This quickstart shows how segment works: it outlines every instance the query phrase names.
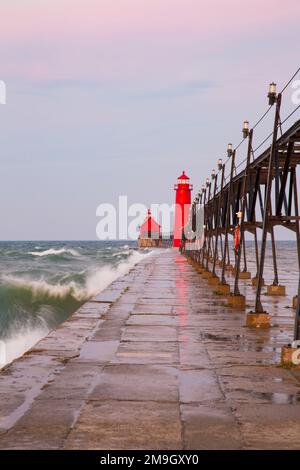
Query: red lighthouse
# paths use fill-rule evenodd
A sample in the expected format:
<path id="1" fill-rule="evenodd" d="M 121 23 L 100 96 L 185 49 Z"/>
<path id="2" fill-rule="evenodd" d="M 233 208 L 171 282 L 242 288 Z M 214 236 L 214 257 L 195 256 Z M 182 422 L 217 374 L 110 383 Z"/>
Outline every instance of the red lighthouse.
<path id="1" fill-rule="evenodd" d="M 162 245 L 161 234 L 161 227 L 153 218 L 149 209 L 147 215 L 143 223 L 140 228 L 140 234 L 138 243 L 140 248 L 160 246 Z"/>
<path id="2" fill-rule="evenodd" d="M 183 171 L 182 175 L 178 177 L 177 183 L 174 187 L 176 194 L 175 218 L 174 227 L 174 236 L 173 247 L 180 247 L 182 236 L 182 232 L 185 225 L 187 224 L 189 215 L 189 211 L 191 203 L 191 192 L 193 188 L 189 181 L 189 177 L 185 173 L 185 171 Z"/>

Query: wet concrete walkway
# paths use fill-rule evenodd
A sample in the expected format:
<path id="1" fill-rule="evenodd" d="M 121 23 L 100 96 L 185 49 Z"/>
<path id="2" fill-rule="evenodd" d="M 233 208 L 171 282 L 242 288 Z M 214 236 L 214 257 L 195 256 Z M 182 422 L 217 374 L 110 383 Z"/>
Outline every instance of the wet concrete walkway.
<path id="1" fill-rule="evenodd" d="M 300 387 L 297 374 L 275 365 L 279 358 L 280 347 L 290 339 L 294 312 L 283 308 L 287 300 L 276 300 L 273 327 L 269 332 L 245 329 L 245 312 L 232 310 L 223 306 L 223 299 L 215 296 L 207 283 L 181 255 L 175 252 L 166 251 L 156 253 L 140 263 L 126 276 L 116 281 L 92 301 L 86 304 L 58 329 L 49 335 L 27 354 L 13 363 L 0 373 L 0 449 L 295 449 L 300 447 Z M 253 297 L 253 288 L 244 281 L 249 298 Z"/>

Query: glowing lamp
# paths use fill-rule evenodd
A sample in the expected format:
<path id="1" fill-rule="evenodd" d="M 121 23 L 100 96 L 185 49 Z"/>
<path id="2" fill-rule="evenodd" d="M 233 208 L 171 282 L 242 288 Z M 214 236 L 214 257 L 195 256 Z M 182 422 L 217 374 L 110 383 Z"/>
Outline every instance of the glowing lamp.
<path id="1" fill-rule="evenodd" d="M 242 133 L 243 131 L 243 137 L 246 138 L 249 136 L 249 121 L 245 120 L 243 126 Z"/>
<path id="2" fill-rule="evenodd" d="M 227 151 L 228 157 L 231 157 L 233 154 L 233 147 L 232 143 L 229 143 L 227 147 Z"/>
<path id="3" fill-rule="evenodd" d="M 223 165 L 223 162 L 221 158 L 219 159 L 218 160 L 218 169 L 221 170 Z"/>
<path id="4" fill-rule="evenodd" d="M 269 86 L 269 94 L 268 92 L 269 104 L 270 106 L 274 105 L 274 104 L 276 101 L 276 85 L 273 81 Z"/>
<path id="5" fill-rule="evenodd" d="M 214 169 L 213 168 L 211 175 L 212 180 L 214 180 L 216 176 L 216 173 Z"/>

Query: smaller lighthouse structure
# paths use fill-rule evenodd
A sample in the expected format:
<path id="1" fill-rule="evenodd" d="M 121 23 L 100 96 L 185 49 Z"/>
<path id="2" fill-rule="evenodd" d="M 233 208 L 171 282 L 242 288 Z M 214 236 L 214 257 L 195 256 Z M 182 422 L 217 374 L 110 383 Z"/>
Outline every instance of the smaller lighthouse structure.
<path id="1" fill-rule="evenodd" d="M 177 180 L 177 184 L 173 187 L 176 192 L 176 196 L 175 203 L 176 203 L 175 210 L 174 233 L 173 247 L 180 247 L 182 236 L 183 230 L 186 225 L 188 221 L 189 214 L 189 210 L 191 205 L 191 192 L 193 187 L 190 183 L 190 178 L 185 174 L 184 170 Z"/>
<path id="2" fill-rule="evenodd" d="M 151 214 L 151 210 L 148 209 L 147 215 L 143 223 L 140 228 L 139 245 L 140 248 L 151 247 L 156 247 L 161 246 L 161 227 L 153 218 Z"/>

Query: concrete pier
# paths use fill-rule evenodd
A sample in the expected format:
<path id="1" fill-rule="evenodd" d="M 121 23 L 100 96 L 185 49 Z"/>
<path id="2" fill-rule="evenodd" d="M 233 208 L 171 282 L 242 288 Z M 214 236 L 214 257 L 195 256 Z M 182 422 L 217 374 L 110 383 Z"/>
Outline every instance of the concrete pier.
<path id="1" fill-rule="evenodd" d="M 296 449 L 300 447 L 300 371 L 279 367 L 281 347 L 289 341 L 293 324 L 293 310 L 284 309 L 284 299 L 269 299 L 273 326 L 269 331 L 245 328 L 245 310 L 232 309 L 224 305 L 224 298 L 213 293 L 215 289 L 175 250 L 155 253 L 138 264 L 135 268 L 77 311 L 68 321 L 37 344 L 33 349 L 0 372 L 0 449 L 273 449 Z M 243 294 L 252 293 L 251 278 Z"/>

